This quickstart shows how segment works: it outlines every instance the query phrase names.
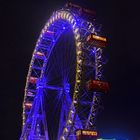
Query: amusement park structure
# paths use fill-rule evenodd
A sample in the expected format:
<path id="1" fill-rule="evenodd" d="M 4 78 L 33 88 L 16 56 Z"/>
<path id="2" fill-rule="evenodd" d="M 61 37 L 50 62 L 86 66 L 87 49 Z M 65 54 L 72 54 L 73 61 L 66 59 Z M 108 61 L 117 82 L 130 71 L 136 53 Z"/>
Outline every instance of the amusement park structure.
<path id="1" fill-rule="evenodd" d="M 105 80 L 103 74 L 103 67 L 105 63 L 103 56 L 103 50 L 106 46 L 107 41 L 105 37 L 101 37 L 100 32 L 97 28 L 97 24 L 95 18 L 95 12 L 94 12 L 71 3 L 67 3 L 62 9 L 55 11 L 45 25 L 36 44 L 32 57 L 27 78 L 23 106 L 23 128 L 20 140 L 92 140 L 96 140 L 98 136 L 96 128 L 96 118 L 100 104 L 100 98 L 101 94 L 108 92 L 109 88 L 108 84 Z"/>

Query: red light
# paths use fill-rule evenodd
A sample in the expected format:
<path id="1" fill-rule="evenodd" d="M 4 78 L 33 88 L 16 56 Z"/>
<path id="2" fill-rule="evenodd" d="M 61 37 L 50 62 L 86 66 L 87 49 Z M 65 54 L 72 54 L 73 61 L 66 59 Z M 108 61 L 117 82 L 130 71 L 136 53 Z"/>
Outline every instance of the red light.
<path id="1" fill-rule="evenodd" d="M 38 78 L 34 77 L 30 77 L 29 80 L 30 83 L 35 84 L 36 83 Z"/>
<path id="2" fill-rule="evenodd" d="M 40 56 L 44 56 L 44 53 L 38 52 L 36 52 L 36 55 Z"/>
<path id="3" fill-rule="evenodd" d="M 52 31 L 47 30 L 46 33 L 52 35 L 55 33 Z"/>
<path id="4" fill-rule="evenodd" d="M 31 108 L 32 107 L 32 103 L 25 103 L 25 107 L 27 108 Z"/>

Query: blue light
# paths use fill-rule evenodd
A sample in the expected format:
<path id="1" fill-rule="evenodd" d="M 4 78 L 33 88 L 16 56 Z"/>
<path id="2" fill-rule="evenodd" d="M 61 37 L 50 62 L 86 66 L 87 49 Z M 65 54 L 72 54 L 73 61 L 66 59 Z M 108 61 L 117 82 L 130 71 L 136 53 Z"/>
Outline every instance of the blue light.
<path id="1" fill-rule="evenodd" d="M 92 53 L 95 53 L 95 51 L 96 50 L 92 49 Z"/>
<path id="2" fill-rule="evenodd" d="M 125 138 L 98 138 L 100 139 L 96 139 L 99 140 L 129 140 Z"/>
<path id="3" fill-rule="evenodd" d="M 70 84 L 66 83 L 64 86 L 65 95 L 66 93 L 67 95 L 70 91 Z"/>

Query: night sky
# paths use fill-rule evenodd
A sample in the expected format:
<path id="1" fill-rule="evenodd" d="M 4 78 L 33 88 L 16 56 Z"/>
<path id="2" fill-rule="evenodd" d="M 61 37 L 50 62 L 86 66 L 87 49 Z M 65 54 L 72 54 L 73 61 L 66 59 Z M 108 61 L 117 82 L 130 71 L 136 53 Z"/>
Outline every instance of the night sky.
<path id="1" fill-rule="evenodd" d="M 110 84 L 110 92 L 103 96 L 104 111 L 99 114 L 97 126 L 102 137 L 108 137 L 127 138 L 130 140 L 140 140 L 140 75 L 140 51 L 138 27 L 140 25 L 138 20 L 139 16 L 139 8 L 135 1 L 127 2 L 129 1 L 113 0 L 74 0 L 70 1 L 88 8 L 93 9 L 97 12 L 98 22 L 102 24 L 102 30 L 108 39 L 108 45 L 106 49 L 106 54 L 108 58 L 108 62 L 106 66 L 106 77 Z M 68 1 L 64 0 L 52 0 L 12 1 L 1 0 L 0 5 L 0 34 L 1 38 L 0 45 L 0 69 L 1 73 L 0 80 L 0 113 L 1 119 L 0 130 L 0 140 L 15 140 L 19 138 L 21 132 L 22 114 L 22 104 L 27 72 L 34 47 L 41 30 L 54 10 L 61 8 Z"/>

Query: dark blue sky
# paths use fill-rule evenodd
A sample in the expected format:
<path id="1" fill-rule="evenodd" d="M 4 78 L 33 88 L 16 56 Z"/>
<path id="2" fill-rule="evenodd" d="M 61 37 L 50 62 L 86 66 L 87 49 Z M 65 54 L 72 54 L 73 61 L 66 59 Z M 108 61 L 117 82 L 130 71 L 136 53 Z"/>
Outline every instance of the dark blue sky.
<path id="1" fill-rule="evenodd" d="M 97 126 L 99 129 L 101 135 L 107 137 L 118 137 L 127 138 L 131 140 L 136 140 L 140 139 L 140 101 L 139 103 L 140 95 L 140 57 L 139 35 L 138 30 L 139 22 L 138 18 L 139 8 L 136 3 L 132 2 L 117 0 L 112 1 L 110 0 L 103 1 L 99 0 L 72 0 L 72 2 L 79 4 L 87 8 L 93 9 L 96 11 L 98 20 L 103 26 L 102 28 L 103 32 L 108 38 L 108 45 L 106 51 L 108 58 L 108 63 L 106 66 L 106 76 L 110 84 L 111 89 L 107 95 L 103 95 L 103 100 L 104 108 L 103 112 L 99 114 Z M 21 122 L 22 104 L 25 82 L 29 64 L 34 47 L 36 41 L 42 28 L 47 20 L 51 15 L 53 11 L 58 9 L 64 5 L 67 1 L 64 0 L 58 1 L 53 0 L 49 1 L 45 0 L 25 1 L 3 1 L 0 2 L 1 46 L 1 56 L 0 54 L 1 65 L 0 69 L 1 73 L 0 88 L 1 88 L 0 99 L 0 112 L 2 119 L 0 127 L 1 138 L 8 140 L 13 140 L 18 139 L 21 129 Z"/>

